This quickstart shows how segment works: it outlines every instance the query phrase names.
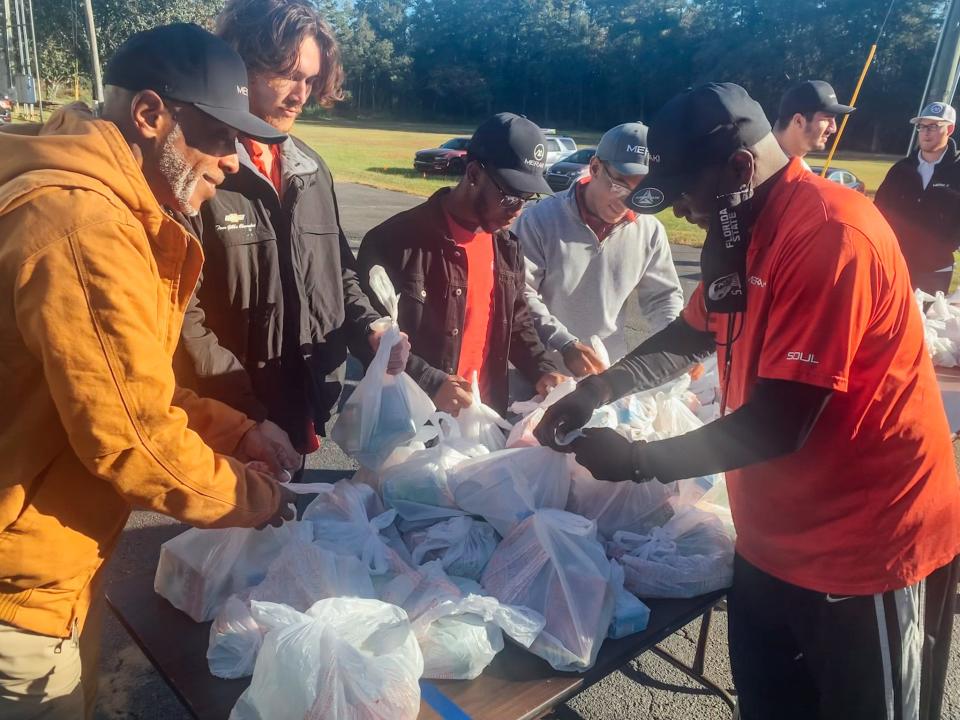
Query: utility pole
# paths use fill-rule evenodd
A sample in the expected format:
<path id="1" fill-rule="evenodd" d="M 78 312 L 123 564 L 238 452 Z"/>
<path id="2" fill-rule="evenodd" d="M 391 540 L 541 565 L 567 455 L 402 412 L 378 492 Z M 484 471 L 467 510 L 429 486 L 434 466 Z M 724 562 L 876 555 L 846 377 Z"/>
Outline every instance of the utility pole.
<path id="1" fill-rule="evenodd" d="M 918 112 L 917 117 L 928 103 L 938 101 L 947 104 L 952 104 L 958 86 L 960 59 L 960 0 L 950 0 L 938 40 Z M 911 152 L 915 138 L 915 134 L 912 130 L 906 154 Z"/>
<path id="2" fill-rule="evenodd" d="M 2 63 L 0 67 L 0 83 L 2 83 L 2 87 L 0 87 L 0 94 L 6 94 L 13 85 L 13 75 L 11 57 L 11 52 L 13 43 L 12 28 L 10 10 L 10 0 L 3 0 L 3 17 L 2 50 L 3 54 Z"/>
<path id="3" fill-rule="evenodd" d="M 92 85 L 94 104 L 98 105 L 102 103 L 104 99 L 102 76 L 99 58 L 97 41 L 92 4 L 92 0 L 84 0 L 86 25 L 91 54 L 91 67 L 93 75 L 93 81 Z"/>
<path id="4" fill-rule="evenodd" d="M 42 123 L 44 119 L 43 112 L 42 83 L 39 64 L 33 10 L 33 0 L 29 0 L 30 33 L 33 49 L 33 58 L 36 81 L 36 90 L 39 108 L 39 118 Z"/>

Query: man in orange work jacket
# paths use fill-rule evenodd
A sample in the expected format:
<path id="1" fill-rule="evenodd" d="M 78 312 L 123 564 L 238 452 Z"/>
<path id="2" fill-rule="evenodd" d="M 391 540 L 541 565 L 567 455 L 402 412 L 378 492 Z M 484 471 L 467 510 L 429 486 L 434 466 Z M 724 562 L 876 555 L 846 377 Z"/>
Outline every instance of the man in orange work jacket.
<path id="1" fill-rule="evenodd" d="M 222 41 L 196 26 L 179 24 L 139 33 L 119 49 L 106 73 L 108 92 L 102 120 L 77 104 L 55 113 L 45 125 L 0 136 L 0 293 L 9 300 L 0 305 L 0 376 L 4 407 L 0 425 L 0 718 L 89 718 L 94 702 L 97 636 L 95 611 L 99 572 L 115 546 L 132 508 L 152 509 L 200 527 L 259 526 L 289 518 L 289 494 L 273 477 L 297 457 L 283 435 L 225 406 L 176 388 L 171 364 L 183 317 L 203 260 L 200 244 L 162 209 L 192 215 L 238 165 L 235 143 L 238 130 L 269 143 L 285 137 L 248 113 L 246 68 L 239 56 Z"/>

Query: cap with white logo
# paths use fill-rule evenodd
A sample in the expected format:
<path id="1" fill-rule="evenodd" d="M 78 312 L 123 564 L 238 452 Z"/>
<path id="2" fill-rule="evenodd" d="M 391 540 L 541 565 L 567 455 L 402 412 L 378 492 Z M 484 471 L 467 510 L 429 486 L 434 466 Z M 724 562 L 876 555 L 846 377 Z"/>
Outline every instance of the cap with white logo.
<path id="1" fill-rule="evenodd" d="M 919 116 L 910 120 L 910 123 L 915 125 L 922 120 L 937 121 L 945 122 L 952 125 L 956 125 L 956 111 L 951 105 L 940 102 L 932 102 L 925 106 Z"/>
<path id="2" fill-rule="evenodd" d="M 543 175 L 546 167 L 546 139 L 538 126 L 526 118 L 512 113 L 500 113 L 488 119 L 477 128 L 468 145 L 468 157 L 481 162 L 484 166 L 505 189 L 518 193 L 553 194 Z"/>
<path id="3" fill-rule="evenodd" d="M 643 123 L 633 122 L 619 125 L 607 131 L 602 137 L 597 148 L 596 157 L 609 165 L 620 174 L 631 176 L 638 175 L 646 175 L 649 170 L 648 162 L 647 133 L 648 128 Z"/>
<path id="4" fill-rule="evenodd" d="M 196 25 L 185 23 L 176 23 L 137 33 L 121 45 L 106 68 L 104 83 L 135 92 L 151 90 L 165 98 L 192 105 L 205 114 L 254 139 L 266 143 L 277 143 L 285 140 L 286 136 L 250 112 L 247 69 L 242 59 L 226 42 Z"/>

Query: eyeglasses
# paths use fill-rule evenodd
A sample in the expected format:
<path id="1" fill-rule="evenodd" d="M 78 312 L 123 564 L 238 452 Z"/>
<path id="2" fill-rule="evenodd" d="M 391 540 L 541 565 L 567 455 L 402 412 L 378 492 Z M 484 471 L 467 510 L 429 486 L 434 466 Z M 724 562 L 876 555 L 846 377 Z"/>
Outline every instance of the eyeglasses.
<path id="1" fill-rule="evenodd" d="M 606 178 L 604 178 L 610 192 L 615 196 L 619 198 L 623 198 L 629 195 L 633 192 L 633 189 L 625 185 L 615 181 L 606 165 L 601 162 L 600 165 L 602 171 Z"/>
<path id="2" fill-rule="evenodd" d="M 487 168 L 483 166 L 487 175 L 501 196 L 499 205 L 504 208 L 513 208 L 537 197 L 537 193 L 526 193 L 522 195 L 518 195 L 508 194 L 499 184 Z"/>
<path id="3" fill-rule="evenodd" d="M 943 123 L 918 123 L 916 126 L 918 132 L 928 132 L 937 131 L 946 125 Z"/>

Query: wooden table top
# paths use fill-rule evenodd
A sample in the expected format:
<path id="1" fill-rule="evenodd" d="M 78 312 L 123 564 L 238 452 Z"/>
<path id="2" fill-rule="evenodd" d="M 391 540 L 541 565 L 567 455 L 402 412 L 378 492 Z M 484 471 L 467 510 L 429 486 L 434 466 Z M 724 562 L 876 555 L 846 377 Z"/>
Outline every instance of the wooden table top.
<path id="1" fill-rule="evenodd" d="M 450 720 L 467 717 L 476 720 L 526 720 L 540 717 L 573 695 L 613 672 L 704 613 L 723 597 L 723 591 L 684 600 L 650 600 L 651 616 L 649 626 L 645 631 L 624 639 L 605 641 L 594 668 L 582 674 L 559 673 L 542 660 L 510 642 L 479 677 L 471 681 L 422 681 L 423 688 L 420 720 Z M 107 601 L 116 616 L 187 709 L 199 720 L 226 720 L 238 697 L 249 684 L 249 678 L 230 680 L 216 678 L 209 673 L 206 656 L 210 623 L 196 623 L 153 591 L 153 575 L 138 575 L 115 583 L 107 588 Z"/>

